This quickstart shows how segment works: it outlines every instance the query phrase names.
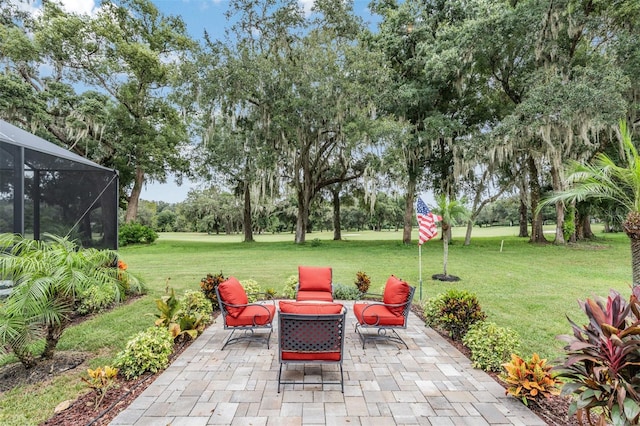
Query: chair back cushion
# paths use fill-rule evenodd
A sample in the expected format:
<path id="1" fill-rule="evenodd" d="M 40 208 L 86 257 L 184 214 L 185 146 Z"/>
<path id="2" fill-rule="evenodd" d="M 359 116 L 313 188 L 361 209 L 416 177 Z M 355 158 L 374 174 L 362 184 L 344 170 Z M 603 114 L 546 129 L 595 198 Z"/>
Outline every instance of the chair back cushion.
<path id="1" fill-rule="evenodd" d="M 318 267 L 298 266 L 299 274 L 299 291 L 323 291 L 331 293 L 332 291 L 332 269 L 329 267 Z"/>
<path id="2" fill-rule="evenodd" d="M 391 275 L 386 283 L 383 295 L 383 304 L 402 304 L 407 302 L 410 292 L 410 288 L 408 284 L 395 276 Z M 402 316 L 405 306 L 400 306 L 396 307 L 389 307 L 389 311 L 398 316 Z"/>
<path id="3" fill-rule="evenodd" d="M 343 305 L 338 303 L 315 303 L 287 301 L 280 301 L 279 304 L 280 311 L 284 313 L 318 315 L 337 314 L 341 313 L 343 309 Z"/>
<path id="4" fill-rule="evenodd" d="M 223 303 L 235 305 L 244 305 L 248 304 L 248 298 L 245 290 L 240 283 L 234 276 L 230 276 L 227 280 L 219 284 L 218 290 Z M 226 307 L 227 312 L 231 317 L 236 318 L 241 314 L 245 307 Z"/>

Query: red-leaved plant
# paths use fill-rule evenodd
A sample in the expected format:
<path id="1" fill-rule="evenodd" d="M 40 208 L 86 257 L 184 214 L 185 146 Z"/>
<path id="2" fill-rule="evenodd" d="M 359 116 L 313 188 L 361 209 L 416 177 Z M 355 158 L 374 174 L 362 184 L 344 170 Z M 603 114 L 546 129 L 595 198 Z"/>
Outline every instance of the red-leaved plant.
<path id="1" fill-rule="evenodd" d="M 565 347 L 567 357 L 563 364 L 557 367 L 560 376 L 568 380 L 561 392 L 566 395 L 572 394 L 576 397 L 569 409 L 569 415 L 577 414 L 578 420 L 582 423 L 583 418 L 589 419 L 591 415 L 596 416 L 600 425 L 610 420 L 615 425 L 628 425 L 637 424 L 640 419 L 640 285 L 632 288 L 632 294 L 628 304 L 616 290 L 611 290 L 606 301 L 588 299 L 580 304 L 590 323 L 580 327 L 569 318 L 573 331 L 573 335 L 558 336 L 569 344 Z"/>

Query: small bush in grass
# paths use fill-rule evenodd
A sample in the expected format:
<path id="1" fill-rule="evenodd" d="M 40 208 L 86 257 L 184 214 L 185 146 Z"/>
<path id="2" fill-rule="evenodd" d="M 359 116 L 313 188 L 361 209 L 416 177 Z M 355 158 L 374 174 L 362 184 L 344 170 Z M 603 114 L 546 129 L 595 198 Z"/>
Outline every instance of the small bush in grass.
<path id="1" fill-rule="evenodd" d="M 219 284 L 226 280 L 221 271 L 219 274 L 207 274 L 206 277 L 202 278 L 200 284 L 201 289 L 205 296 L 211 302 L 213 310 L 219 309 L 219 305 L 216 294 L 215 290 Z"/>
<path id="2" fill-rule="evenodd" d="M 438 296 L 427 301 L 424 309 L 426 325 L 439 327 L 449 334 L 452 339 L 459 340 L 464 336 L 471 325 L 486 318 L 486 314 L 482 311 L 476 296 L 464 290 L 451 289 L 446 292 Z"/>
<path id="3" fill-rule="evenodd" d="M 359 299 L 361 294 L 357 287 L 350 285 L 340 284 L 338 283 L 333 285 L 333 294 L 335 299 L 340 300 L 355 300 Z"/>
<path id="4" fill-rule="evenodd" d="M 509 361 L 510 355 L 518 350 L 520 343 L 519 335 L 512 329 L 497 326 L 495 323 L 486 321 L 479 321 L 470 326 L 462 340 L 463 344 L 471 350 L 471 360 L 475 368 L 479 368 L 485 371 L 489 371 L 500 372 L 503 364 Z"/>
<path id="5" fill-rule="evenodd" d="M 561 381 L 551 372 L 552 366 L 546 364 L 546 359 L 541 359 L 538 355 L 534 353 L 531 360 L 527 361 L 514 354 L 511 355 L 511 361 L 507 363 L 503 364 L 504 372 L 498 377 L 508 385 L 506 393 L 521 399 L 526 406 L 530 400 L 538 400 L 542 398 L 546 398 L 560 394 L 560 387 Z"/>
<path id="6" fill-rule="evenodd" d="M 169 358 L 173 351 L 174 344 L 174 340 L 167 327 L 157 327 L 153 326 L 135 335 L 127 344 L 124 350 L 117 354 L 115 360 L 115 364 L 119 369 L 121 374 L 128 379 L 134 379 L 139 377 L 146 372 L 150 372 L 154 373 L 167 367 L 169 363 Z"/>
<path id="7" fill-rule="evenodd" d="M 298 282 L 298 276 L 294 275 L 292 275 L 287 278 L 285 282 L 284 295 L 286 298 L 293 299 L 296 297 L 296 290 Z"/>
<path id="8" fill-rule="evenodd" d="M 260 287 L 256 281 L 252 279 L 248 279 L 244 280 L 239 281 L 247 293 L 248 303 L 252 303 L 256 302 L 261 291 Z"/>
<path id="9" fill-rule="evenodd" d="M 132 244 L 149 244 L 154 242 L 158 238 L 158 234 L 151 228 L 136 222 L 131 222 L 120 225 L 118 235 L 118 241 L 120 246 L 124 246 Z"/>

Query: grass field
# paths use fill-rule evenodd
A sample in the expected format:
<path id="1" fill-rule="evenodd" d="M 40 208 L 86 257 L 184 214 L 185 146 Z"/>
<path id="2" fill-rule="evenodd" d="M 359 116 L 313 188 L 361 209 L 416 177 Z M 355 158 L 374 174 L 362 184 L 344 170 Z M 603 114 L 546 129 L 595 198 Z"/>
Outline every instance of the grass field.
<path id="1" fill-rule="evenodd" d="M 414 303 L 420 303 L 450 288 L 464 289 L 476 294 L 489 320 L 516 330 L 522 339 L 521 355 L 527 357 L 536 352 L 552 360 L 562 355 L 562 344 L 555 336 L 571 332 L 566 315 L 581 324 L 586 321 L 576 301 L 595 296 L 605 297 L 612 287 L 628 297 L 631 280 L 630 243 L 624 234 L 597 234 L 599 239 L 590 243 L 560 247 L 552 245 L 533 245 L 516 236 L 517 228 L 475 228 L 471 245 L 463 246 L 464 228 L 455 229 L 453 243 L 450 247 L 448 272 L 461 278 L 457 283 L 432 281 L 431 276 L 442 272 L 442 243 L 438 238 L 422 245 L 422 286 L 419 279 L 420 258 L 417 244 L 402 245 L 400 232 L 344 232 L 344 241 L 332 241 L 333 233 L 309 233 L 306 245 L 294 245 L 292 234 L 256 235 L 256 243 L 241 243 L 241 235 L 161 234 L 157 242 L 149 246 L 124 247 L 119 252 L 131 271 L 143 278 L 149 288 L 148 296 L 66 330 L 60 342 L 59 350 L 88 351 L 92 353 L 91 367 L 108 364 L 131 336 L 153 324 L 154 300 L 162 295 L 168 284 L 179 294 L 188 289 L 199 289 L 199 280 L 208 273 L 222 273 L 226 276 L 233 275 L 240 279 L 255 279 L 262 289 L 272 288 L 281 294 L 287 277 L 297 274 L 297 265 L 332 266 L 335 283 L 353 284 L 358 271 L 365 271 L 372 279 L 372 291 L 379 291 L 390 274 L 395 274 L 417 287 Z M 75 396 L 83 387 L 78 372 L 53 380 L 45 386 L 25 386 L 0 395 L 0 425 L 37 424 L 48 417 L 57 403 Z M 38 406 L 39 410 L 27 409 Z"/>

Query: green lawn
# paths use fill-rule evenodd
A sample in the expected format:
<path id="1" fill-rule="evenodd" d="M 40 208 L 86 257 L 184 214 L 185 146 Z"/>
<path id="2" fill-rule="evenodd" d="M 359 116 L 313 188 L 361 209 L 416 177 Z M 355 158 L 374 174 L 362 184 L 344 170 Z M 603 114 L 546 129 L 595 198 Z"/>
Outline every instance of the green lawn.
<path id="1" fill-rule="evenodd" d="M 631 274 L 629 241 L 624 234 L 599 234 L 596 242 L 573 246 L 533 245 L 516 236 L 517 227 L 475 228 L 471 245 L 463 246 L 464 228 L 455 229 L 453 242 L 449 250 L 449 273 L 461 277 L 460 282 L 446 283 L 431 280 L 431 275 L 442 272 L 442 242 L 438 239 L 429 241 L 422 246 L 422 287 L 419 281 L 419 251 L 417 245 L 403 246 L 400 232 L 344 232 L 344 241 L 332 241 L 333 233 L 313 233 L 308 235 L 307 244 L 300 246 L 293 244 L 293 234 L 256 235 L 256 243 L 241 243 L 241 235 L 162 234 L 154 245 L 121 248 L 120 253 L 130 270 L 145 279 L 150 295 L 67 330 L 60 341 L 59 350 L 87 350 L 95 356 L 88 365 L 94 367 L 108 363 L 132 335 L 153 323 L 154 299 L 162 295 L 168 284 L 179 294 L 188 289 L 198 289 L 200 280 L 208 273 L 222 272 L 225 276 L 233 275 L 240 279 L 255 279 L 263 289 L 272 288 L 281 294 L 286 278 L 297 273 L 297 265 L 332 266 L 335 283 L 353 284 L 358 271 L 365 271 L 372 278 L 372 291 L 380 291 L 389 274 L 394 274 L 417 286 L 415 304 L 451 288 L 465 289 L 476 294 L 490 321 L 518 330 L 523 343 L 520 355 L 528 357 L 535 351 L 552 360 L 562 355 L 562 343 L 554 337 L 570 331 L 566 314 L 580 324 L 585 320 L 576 301 L 587 297 L 605 296 L 612 287 L 628 297 Z M 46 386 L 26 386 L 0 396 L 0 424 L 36 424 L 48 417 L 57 403 L 74 396 L 82 386 L 77 374 L 56 379 Z M 41 409 L 28 410 L 28 406 Z"/>

